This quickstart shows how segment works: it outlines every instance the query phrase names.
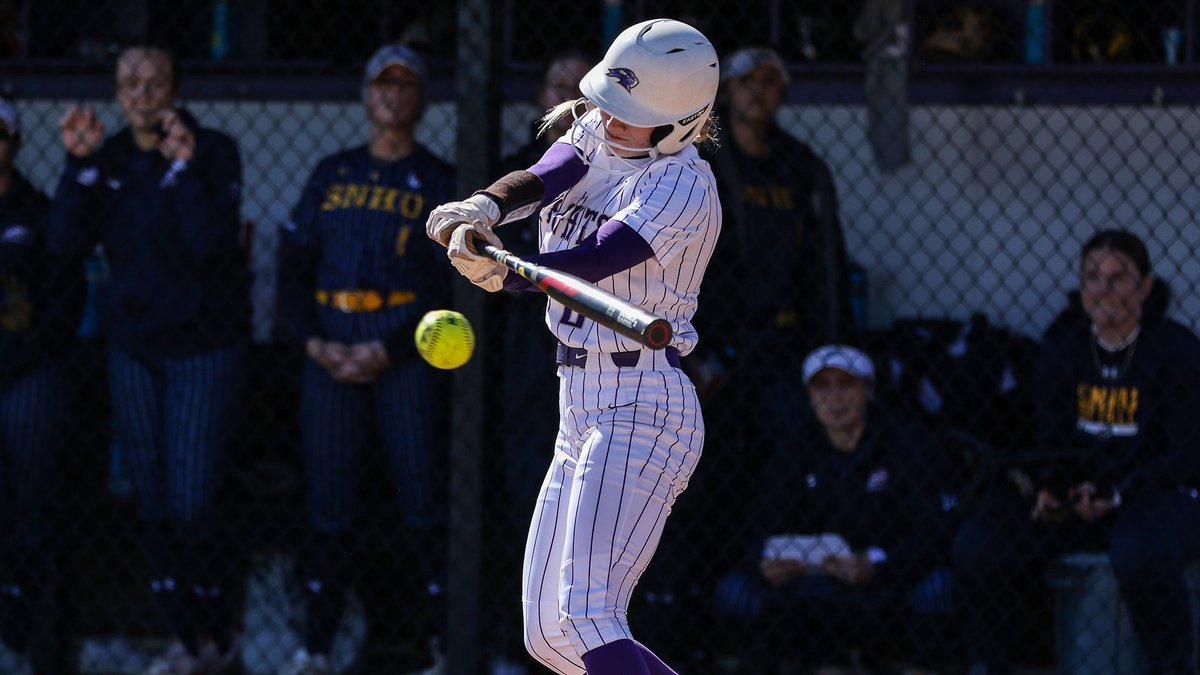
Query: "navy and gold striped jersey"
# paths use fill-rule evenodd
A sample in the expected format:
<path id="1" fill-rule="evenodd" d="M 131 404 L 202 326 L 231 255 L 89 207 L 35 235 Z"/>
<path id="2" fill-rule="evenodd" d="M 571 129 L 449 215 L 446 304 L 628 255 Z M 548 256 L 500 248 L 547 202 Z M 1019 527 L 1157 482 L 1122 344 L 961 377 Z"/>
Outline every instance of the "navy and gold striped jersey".
<path id="1" fill-rule="evenodd" d="M 364 145 L 324 158 L 312 173 L 283 233 L 284 256 L 281 268 L 280 295 L 287 326 L 300 341 L 312 336 L 348 343 L 382 340 L 393 363 L 416 354 L 411 335 L 424 311 L 445 305 L 451 294 L 451 267 L 446 264 L 444 249 L 424 235 L 424 224 L 433 207 L 450 200 L 455 178 L 452 168 L 420 146 L 408 157 L 389 163 L 372 158 Z"/>

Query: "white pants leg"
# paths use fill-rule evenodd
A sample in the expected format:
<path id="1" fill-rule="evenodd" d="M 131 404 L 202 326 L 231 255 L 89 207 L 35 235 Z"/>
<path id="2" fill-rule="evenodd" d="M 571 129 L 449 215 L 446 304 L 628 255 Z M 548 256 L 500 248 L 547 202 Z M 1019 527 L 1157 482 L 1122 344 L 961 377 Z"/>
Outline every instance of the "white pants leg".
<path id="1" fill-rule="evenodd" d="M 554 457 L 539 495 L 527 543 L 523 576 L 523 592 L 526 646 L 533 656 L 555 672 L 572 675 L 584 674 L 581 655 L 604 644 L 630 637 L 626 616 L 630 596 L 657 547 L 666 519 L 678 495 L 684 491 L 700 456 L 705 431 L 694 387 L 680 369 L 603 372 L 566 367 L 560 369 L 560 401 L 562 413 Z"/>

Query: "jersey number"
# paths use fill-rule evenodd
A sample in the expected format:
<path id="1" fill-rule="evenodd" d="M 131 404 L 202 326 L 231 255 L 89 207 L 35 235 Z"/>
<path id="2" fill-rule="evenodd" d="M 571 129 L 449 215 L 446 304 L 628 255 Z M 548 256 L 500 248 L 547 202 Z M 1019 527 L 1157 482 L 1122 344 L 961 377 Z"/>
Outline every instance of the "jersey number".
<path id="1" fill-rule="evenodd" d="M 581 328 L 585 319 L 583 315 L 572 312 L 572 310 L 568 308 L 564 308 L 564 313 L 559 323 L 562 324 L 569 325 L 575 328 Z"/>

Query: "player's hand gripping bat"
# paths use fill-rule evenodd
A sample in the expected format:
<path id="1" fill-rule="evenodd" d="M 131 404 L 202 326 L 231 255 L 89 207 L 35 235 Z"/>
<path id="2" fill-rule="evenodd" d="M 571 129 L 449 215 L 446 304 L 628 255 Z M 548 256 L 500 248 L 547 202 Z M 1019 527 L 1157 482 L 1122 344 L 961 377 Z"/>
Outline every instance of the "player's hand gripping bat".
<path id="1" fill-rule="evenodd" d="M 473 243 L 476 250 L 500 263 L 533 284 L 547 295 L 568 308 L 604 326 L 633 339 L 652 349 L 662 349 L 669 345 L 673 330 L 668 322 L 575 276 L 528 262 L 504 250 L 488 244 L 481 239 L 476 239 Z"/>

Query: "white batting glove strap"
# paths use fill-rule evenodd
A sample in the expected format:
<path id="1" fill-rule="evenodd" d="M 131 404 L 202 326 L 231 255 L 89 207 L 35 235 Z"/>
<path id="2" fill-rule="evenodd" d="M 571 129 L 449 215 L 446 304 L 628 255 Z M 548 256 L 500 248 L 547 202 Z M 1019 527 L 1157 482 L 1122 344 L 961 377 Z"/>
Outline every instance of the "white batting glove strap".
<path id="1" fill-rule="evenodd" d="M 452 234 L 456 228 L 465 223 L 477 223 L 490 230 L 501 218 L 500 207 L 496 202 L 484 195 L 474 195 L 463 201 L 451 202 L 438 206 L 431 212 L 426 224 L 427 236 L 447 247 Z"/>
<path id="2" fill-rule="evenodd" d="M 490 228 L 478 222 L 461 224 L 452 232 L 448 244 L 448 257 L 451 263 L 460 273 L 474 284 L 490 292 L 496 292 L 502 289 L 507 272 L 507 268 L 491 258 L 476 252 L 472 247 L 473 240 L 479 238 L 498 248 L 503 248 L 502 242 Z"/>

